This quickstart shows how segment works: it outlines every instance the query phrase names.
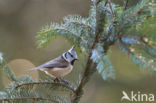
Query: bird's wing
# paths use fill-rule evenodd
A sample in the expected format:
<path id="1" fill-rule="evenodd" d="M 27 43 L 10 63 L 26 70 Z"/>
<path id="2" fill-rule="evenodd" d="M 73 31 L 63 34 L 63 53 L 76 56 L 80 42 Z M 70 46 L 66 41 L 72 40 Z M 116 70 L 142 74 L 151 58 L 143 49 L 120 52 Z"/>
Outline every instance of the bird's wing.
<path id="1" fill-rule="evenodd" d="M 42 70 L 46 68 L 48 69 L 59 68 L 63 68 L 68 67 L 69 63 L 64 59 L 60 56 L 60 57 L 57 58 L 47 62 L 37 67 L 31 69 L 28 71 L 41 70 Z"/>
<path id="2" fill-rule="evenodd" d="M 43 64 L 37 68 L 51 68 L 49 69 L 56 68 L 64 68 L 68 66 L 69 64 L 70 63 L 62 62 L 48 62 L 44 64 Z"/>
<path id="3" fill-rule="evenodd" d="M 50 69 L 55 68 L 64 68 L 68 66 L 69 64 L 66 60 L 60 57 L 57 58 L 45 63 L 46 64 L 43 64 L 37 68 L 52 68 Z"/>

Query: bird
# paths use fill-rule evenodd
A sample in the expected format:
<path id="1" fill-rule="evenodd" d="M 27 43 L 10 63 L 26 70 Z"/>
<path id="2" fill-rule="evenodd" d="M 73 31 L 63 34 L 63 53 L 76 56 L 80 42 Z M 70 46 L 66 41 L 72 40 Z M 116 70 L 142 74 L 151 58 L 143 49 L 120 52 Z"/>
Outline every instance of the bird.
<path id="1" fill-rule="evenodd" d="M 50 77 L 55 77 L 56 79 L 59 78 L 63 77 L 68 74 L 72 71 L 73 67 L 75 61 L 79 59 L 78 58 L 77 54 L 75 50 L 75 46 L 71 46 L 73 47 L 70 49 L 66 52 L 65 52 L 60 56 L 45 63 L 37 67 L 31 69 L 30 71 L 39 70 L 44 71 L 46 74 L 52 76 Z"/>

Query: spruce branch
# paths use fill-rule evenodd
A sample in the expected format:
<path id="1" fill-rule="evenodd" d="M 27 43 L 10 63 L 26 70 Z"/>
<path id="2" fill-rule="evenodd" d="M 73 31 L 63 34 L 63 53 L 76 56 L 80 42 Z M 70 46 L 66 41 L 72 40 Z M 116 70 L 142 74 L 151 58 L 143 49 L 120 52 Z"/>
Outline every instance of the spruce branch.
<path id="1" fill-rule="evenodd" d="M 146 39 L 143 37 L 140 38 L 140 39 L 143 43 L 147 45 L 153 49 L 155 49 L 156 51 L 156 46 L 154 46 L 148 42 L 144 40 Z"/>
<path id="2" fill-rule="evenodd" d="M 98 21 L 98 19 L 97 14 L 98 16 L 97 11 L 97 4 L 94 4 L 96 8 L 96 16 L 95 14 L 96 18 L 96 27 L 95 31 L 96 35 L 94 39 L 94 41 L 92 45 L 91 50 L 89 53 L 86 65 L 84 70 L 85 70 L 83 74 L 82 78 L 79 85 L 76 90 L 76 96 L 74 100 L 73 99 L 73 103 L 78 103 L 80 99 L 81 95 L 82 97 L 83 92 L 83 88 L 85 84 L 90 78 L 89 74 L 90 72 L 92 62 L 93 63 L 91 59 L 92 54 L 92 50 L 94 49 L 96 45 L 99 41 L 99 37 L 101 32 L 99 28 L 100 25 L 97 25 L 100 23 L 97 23 L 101 21 Z"/>
<path id="3" fill-rule="evenodd" d="M 114 78 L 114 69 L 110 61 L 104 52 L 103 48 L 99 45 L 93 50 L 93 54 L 92 57 L 91 57 L 94 62 L 98 64 L 97 65 L 96 67 L 99 73 L 100 75 L 101 73 L 101 75 L 105 81 L 106 80 L 109 78 L 115 79 Z"/>
<path id="4" fill-rule="evenodd" d="M 82 18 L 81 16 L 77 15 L 71 16 L 73 15 L 70 15 L 64 18 L 65 25 L 66 24 L 72 25 L 73 24 L 77 26 L 75 27 L 79 26 L 77 27 L 82 27 L 82 28 L 88 32 L 86 33 L 85 33 L 88 37 L 92 37 L 91 34 L 92 30 L 91 26 L 88 22 L 88 18 Z M 87 29 L 88 30 L 86 30 L 86 29 Z M 82 35 L 81 34 L 81 36 L 82 36 Z"/>
<path id="5" fill-rule="evenodd" d="M 156 25 L 152 25 L 152 27 L 148 28 L 143 34 L 141 37 L 142 40 L 145 36 L 146 38 L 146 34 L 147 36 L 152 30 L 156 28 Z"/>
<path id="6" fill-rule="evenodd" d="M 62 83 L 50 82 L 32 82 L 30 83 L 25 83 L 19 84 L 13 89 L 18 89 L 22 87 L 23 86 L 36 85 L 46 85 L 44 84 L 49 85 L 53 85 L 62 87 L 67 89 L 71 91 L 73 91 L 71 92 L 75 94 L 75 90 L 71 87 L 67 85 Z"/>
<path id="7" fill-rule="evenodd" d="M 120 33 L 128 22 L 132 20 L 131 19 L 137 15 L 137 13 L 134 13 L 134 14 L 127 18 L 124 22 L 119 28 L 117 32 L 117 35 L 120 35 Z"/>
<path id="8" fill-rule="evenodd" d="M 52 103 L 60 103 L 56 101 L 48 98 L 44 98 L 36 97 L 20 97 L 18 98 L 0 98 L 0 101 L 21 101 L 28 100 L 33 102 L 38 101 L 48 101 Z"/>
<path id="9" fill-rule="evenodd" d="M 142 37 L 131 35 L 127 35 L 129 36 L 123 35 L 120 40 L 124 43 L 124 44 L 129 45 L 132 47 L 134 47 L 134 45 L 138 47 L 139 46 L 141 51 L 145 51 L 147 55 L 151 57 L 152 58 L 156 56 L 156 46 L 152 45 L 147 38 L 145 38 L 141 36 Z"/>
<path id="10" fill-rule="evenodd" d="M 89 25 L 87 22 L 87 18 L 82 18 L 81 16 L 77 15 L 71 16 L 73 15 L 70 15 L 64 18 L 64 20 L 65 23 L 70 23 L 68 24 L 72 23 L 70 24 L 76 24 L 80 26 L 84 26 L 84 27 L 89 29 L 90 31 L 91 29 L 90 23 Z"/>
<path id="11" fill-rule="evenodd" d="M 156 71 L 156 68 L 152 65 L 148 63 L 145 59 L 138 55 L 134 53 L 134 51 L 129 49 L 122 41 L 120 37 L 119 40 L 121 44 L 126 50 L 128 54 L 133 56 L 137 59 L 143 63 L 147 66 L 149 67 L 154 71 Z"/>
<path id="12" fill-rule="evenodd" d="M 92 54 L 92 51 L 91 51 L 90 51 L 86 65 L 85 69 L 83 70 L 85 70 L 83 74 L 82 78 L 79 85 L 76 90 L 76 96 L 74 100 L 73 99 L 73 103 L 78 103 L 80 98 L 83 93 L 83 88 L 85 84 L 90 78 L 89 74 L 90 72 L 92 62 L 91 58 Z M 93 43 L 91 49 L 92 50 L 94 49 L 96 44 L 98 43 L 98 39 L 99 33 L 97 33 Z"/>
<path id="13" fill-rule="evenodd" d="M 120 17 L 118 21 L 122 21 L 123 18 L 124 17 L 125 20 L 124 21 L 119 28 L 117 32 L 118 35 L 123 29 L 126 25 L 127 24 L 130 22 L 134 23 L 138 20 L 135 19 L 134 21 L 131 20 L 133 20 L 133 18 L 138 17 L 144 14 L 145 13 L 141 14 L 140 13 L 145 6 L 147 6 L 150 1 L 148 0 L 143 0 L 138 4 L 137 3 L 136 7 L 134 7 L 134 8 L 129 10 L 128 8 L 128 10 L 124 10 L 123 13 L 124 16 L 122 18 L 122 16 Z M 126 15 L 124 14 L 127 13 Z M 128 14 L 129 13 L 131 14 Z"/>
<path id="14" fill-rule="evenodd" d="M 1 55 L 0 59 L 1 57 L 0 64 L 0 68 L 2 68 L 2 69 L 8 78 L 8 79 L 12 81 L 17 82 L 17 79 L 14 73 L 9 66 L 3 57 Z"/>
<path id="15" fill-rule="evenodd" d="M 121 36 L 121 37 L 120 37 L 122 42 L 123 42 L 122 39 L 123 38 L 131 38 L 137 41 L 137 43 L 132 42 L 135 44 L 139 44 L 138 45 L 143 43 L 144 44 L 145 44 L 155 50 L 156 50 L 156 46 L 155 46 L 151 44 L 147 41 L 145 40 L 148 39 L 144 37 L 144 35 L 140 37 L 138 36 L 128 35 L 128 37 L 126 33 L 125 36 L 123 33 L 122 37 L 120 34 L 119 36 Z"/>
<path id="16" fill-rule="evenodd" d="M 76 90 L 76 96 L 74 100 L 73 99 L 73 103 L 78 103 L 82 94 L 83 94 L 83 87 L 88 80 L 89 78 L 88 74 L 89 75 L 90 68 L 92 63 L 91 58 L 92 53 L 90 51 L 86 65 L 85 70 L 83 74 L 82 78 L 79 85 Z M 93 50 L 93 45 L 92 48 Z"/>
<path id="17" fill-rule="evenodd" d="M 91 36 L 91 31 L 92 29 L 90 25 L 86 25 L 85 23 L 75 22 L 77 21 L 74 21 L 70 22 L 70 23 L 78 25 L 83 26 L 88 29 L 88 36 L 92 37 Z M 87 45 L 87 43 L 85 42 L 86 47 Z M 84 39 L 83 41 L 85 41 Z M 83 39 L 83 38 L 82 37 L 82 39 Z"/>
<path id="18" fill-rule="evenodd" d="M 90 26 L 85 24 L 86 23 L 75 22 L 77 21 L 71 21 L 70 23 L 76 24 L 82 26 L 83 26 L 89 29 L 90 31 L 91 29 L 91 27 Z"/>
<path id="19" fill-rule="evenodd" d="M 88 43 L 87 43 L 85 39 L 84 41 L 84 38 L 80 36 L 76 33 L 66 28 L 62 27 L 54 27 L 56 28 L 51 28 L 48 30 L 43 31 L 45 32 L 39 32 L 43 34 L 54 31 L 61 30 L 65 31 L 72 34 L 74 36 L 82 40 L 82 41 L 86 47 L 88 47 Z"/>

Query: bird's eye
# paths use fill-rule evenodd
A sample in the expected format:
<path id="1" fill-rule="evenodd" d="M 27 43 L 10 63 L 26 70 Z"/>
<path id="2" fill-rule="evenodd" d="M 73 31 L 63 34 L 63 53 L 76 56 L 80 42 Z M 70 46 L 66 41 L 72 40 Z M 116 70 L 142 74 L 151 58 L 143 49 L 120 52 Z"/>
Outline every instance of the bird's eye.
<path id="1" fill-rule="evenodd" d="M 74 57 L 69 51 L 69 55 L 73 58 Z"/>
<path id="2" fill-rule="evenodd" d="M 73 57 L 73 55 L 70 56 Z"/>

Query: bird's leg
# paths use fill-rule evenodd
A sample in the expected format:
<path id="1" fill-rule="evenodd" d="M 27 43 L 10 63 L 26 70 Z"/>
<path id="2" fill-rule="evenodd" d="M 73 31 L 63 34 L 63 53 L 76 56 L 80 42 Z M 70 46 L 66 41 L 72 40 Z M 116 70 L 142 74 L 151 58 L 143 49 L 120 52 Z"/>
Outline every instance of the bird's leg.
<path id="1" fill-rule="evenodd" d="M 66 83 L 64 84 L 68 84 L 70 83 L 66 80 L 60 77 L 59 80 L 60 78 L 61 82 Z"/>
<path id="2" fill-rule="evenodd" d="M 59 78 L 55 78 L 54 81 L 55 82 L 60 82 Z"/>
<path id="3" fill-rule="evenodd" d="M 69 81 L 62 79 L 64 78 L 58 77 L 60 78 L 56 78 L 55 77 L 54 82 L 60 82 L 64 83 L 68 85 L 69 83 Z"/>

